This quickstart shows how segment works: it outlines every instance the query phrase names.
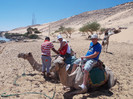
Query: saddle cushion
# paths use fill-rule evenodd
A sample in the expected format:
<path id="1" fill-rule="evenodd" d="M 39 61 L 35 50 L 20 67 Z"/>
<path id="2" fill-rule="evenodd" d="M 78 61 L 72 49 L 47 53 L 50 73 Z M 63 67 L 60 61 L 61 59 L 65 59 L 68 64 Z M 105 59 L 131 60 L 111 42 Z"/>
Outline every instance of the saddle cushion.
<path id="1" fill-rule="evenodd" d="M 107 75 L 104 69 L 101 69 L 97 67 L 95 68 L 94 68 L 89 72 L 90 74 L 89 84 L 93 86 L 99 86 L 105 83 L 107 79 L 106 80 L 107 76 L 106 78 Z"/>

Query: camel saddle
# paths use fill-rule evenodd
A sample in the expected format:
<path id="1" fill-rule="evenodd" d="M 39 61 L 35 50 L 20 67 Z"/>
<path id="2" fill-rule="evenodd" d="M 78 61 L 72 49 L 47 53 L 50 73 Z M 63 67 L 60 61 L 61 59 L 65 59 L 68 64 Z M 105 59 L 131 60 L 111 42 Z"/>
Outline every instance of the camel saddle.
<path id="1" fill-rule="evenodd" d="M 89 85 L 93 86 L 91 87 L 99 86 L 106 82 L 107 80 L 107 73 L 105 71 L 105 66 L 101 60 L 98 60 L 97 64 L 94 65 L 94 66 L 89 73 L 90 75 L 89 80 L 88 78 L 89 82 Z M 83 64 L 82 68 L 82 70 L 84 66 Z"/>
<path id="2" fill-rule="evenodd" d="M 99 67 L 97 68 L 104 69 L 105 67 L 105 66 L 101 60 L 96 61 L 98 62 L 92 67 L 94 68 Z"/>

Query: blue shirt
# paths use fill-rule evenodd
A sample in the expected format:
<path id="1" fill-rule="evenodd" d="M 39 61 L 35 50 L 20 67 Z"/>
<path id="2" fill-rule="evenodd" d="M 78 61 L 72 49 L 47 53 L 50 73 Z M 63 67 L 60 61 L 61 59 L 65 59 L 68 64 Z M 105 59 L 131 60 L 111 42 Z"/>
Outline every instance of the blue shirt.
<path id="1" fill-rule="evenodd" d="M 99 58 L 99 56 L 101 52 L 102 46 L 101 47 L 100 43 L 98 43 L 95 45 L 94 46 L 93 42 L 91 42 L 90 45 L 89 49 L 85 56 L 88 56 L 94 54 L 94 52 L 99 52 L 98 56 L 94 58 L 91 59 L 98 60 Z M 92 46 L 93 46 L 93 47 L 92 48 Z"/>

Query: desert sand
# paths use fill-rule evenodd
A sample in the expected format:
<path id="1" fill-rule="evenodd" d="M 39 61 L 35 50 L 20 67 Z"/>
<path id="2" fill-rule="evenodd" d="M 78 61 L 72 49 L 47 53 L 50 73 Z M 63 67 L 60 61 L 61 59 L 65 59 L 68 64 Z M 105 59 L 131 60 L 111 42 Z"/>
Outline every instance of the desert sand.
<path id="1" fill-rule="evenodd" d="M 0 97 L 0 99 L 50 99 L 44 95 L 46 95 L 52 98 L 54 95 L 54 99 L 64 99 L 64 95 L 70 90 L 65 90 L 63 89 L 63 85 L 60 83 L 55 83 L 47 81 L 44 79 L 40 72 L 36 71 L 34 71 L 27 60 L 20 59 L 16 56 L 20 53 L 25 53 L 32 52 L 33 56 L 37 62 L 41 64 L 41 53 L 40 46 L 43 42 L 43 40 L 30 40 L 32 41 L 24 42 L 9 42 L 4 44 L 0 44 L 0 49 L 1 49 L 5 46 L 6 46 L 0 55 L 0 94 L 6 93 L 7 95 L 14 94 L 19 94 L 21 95 L 5 97 Z M 129 28 L 128 30 L 124 30 L 120 33 L 114 35 L 110 37 L 110 41 L 109 45 L 108 52 L 106 53 L 102 51 L 100 58 L 104 63 L 107 66 L 111 68 L 118 80 L 118 81 L 114 87 L 108 90 L 96 91 L 90 92 L 83 94 L 79 94 L 68 98 L 79 99 L 91 99 L 89 98 L 98 99 L 133 99 L 133 69 L 133 39 L 130 40 L 130 43 L 126 42 L 130 39 L 123 39 L 126 37 L 123 37 L 123 32 L 129 31 L 132 32 Z M 77 57 L 84 56 L 87 51 L 89 46 L 90 40 L 86 40 L 87 36 L 82 36 L 78 33 L 74 33 L 73 35 L 72 33 L 72 38 L 64 38 L 69 41 L 69 44 L 72 48 L 77 54 Z M 53 43 L 56 49 L 60 48 L 59 47 L 59 43 Z M 51 41 L 56 40 L 58 39 L 51 37 Z M 23 73 L 27 74 L 26 76 L 22 76 Z M 52 52 L 52 56 L 56 54 Z M 17 86 L 13 84 L 18 84 L 18 86 Z M 127 40 L 125 41 L 123 43 L 123 40 Z M 28 93 L 26 94 L 22 94 L 24 93 Z"/>

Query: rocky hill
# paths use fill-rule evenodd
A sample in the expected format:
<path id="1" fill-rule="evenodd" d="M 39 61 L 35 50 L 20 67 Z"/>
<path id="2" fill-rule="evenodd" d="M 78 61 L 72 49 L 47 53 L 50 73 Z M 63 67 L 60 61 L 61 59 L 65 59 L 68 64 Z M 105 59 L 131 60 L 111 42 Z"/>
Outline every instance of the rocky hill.
<path id="1" fill-rule="evenodd" d="M 38 28 L 43 34 L 48 32 L 49 30 L 49 26 L 51 31 L 52 32 L 59 28 L 61 25 L 67 27 L 72 27 L 76 29 L 77 30 L 84 24 L 88 22 L 92 22 L 95 21 L 99 22 L 102 26 L 103 27 L 115 27 L 122 26 L 127 27 L 131 25 L 133 25 L 133 2 L 127 2 L 129 3 L 125 3 L 120 5 L 115 6 L 115 7 L 103 9 L 91 11 L 85 12 L 78 15 L 77 15 L 67 18 L 57 21 L 53 22 L 40 25 L 35 25 L 30 27 Z M 27 28 L 30 26 L 26 26 L 28 27 L 23 27 L 14 29 L 8 32 L 13 33 L 25 33 Z M 127 20 L 125 21 L 123 23 L 123 20 Z"/>

